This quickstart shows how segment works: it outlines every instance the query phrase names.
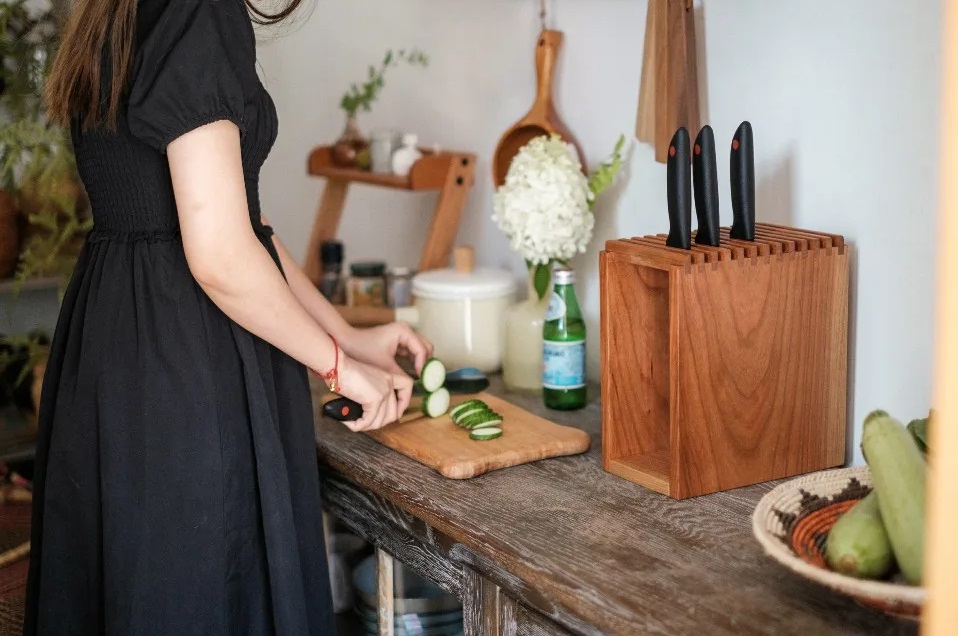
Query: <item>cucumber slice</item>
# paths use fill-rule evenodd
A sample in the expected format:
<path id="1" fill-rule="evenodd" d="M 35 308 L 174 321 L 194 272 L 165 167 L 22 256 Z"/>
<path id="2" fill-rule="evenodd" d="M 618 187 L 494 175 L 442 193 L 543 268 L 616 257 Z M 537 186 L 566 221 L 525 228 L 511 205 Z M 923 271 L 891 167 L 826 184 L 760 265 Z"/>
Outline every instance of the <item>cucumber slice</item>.
<path id="1" fill-rule="evenodd" d="M 456 424 L 463 428 L 472 429 L 487 427 L 496 424 L 501 424 L 503 419 L 501 414 L 488 410 L 471 416 L 462 420 Z"/>
<path id="2" fill-rule="evenodd" d="M 488 441 L 502 436 L 502 428 L 488 427 L 476 430 L 470 432 L 470 439 L 481 441 Z"/>
<path id="3" fill-rule="evenodd" d="M 445 414 L 448 410 L 451 397 L 449 391 L 443 387 L 426 395 L 423 400 L 422 405 L 422 410 L 424 414 L 431 418 L 438 418 Z"/>
<path id="4" fill-rule="evenodd" d="M 430 358 L 423 366 L 420 376 L 420 380 L 424 390 L 428 393 L 432 393 L 443 387 L 445 381 L 446 371 L 445 365 L 439 360 L 435 358 Z"/>
<path id="5" fill-rule="evenodd" d="M 476 407 L 481 407 L 488 408 L 485 403 L 478 399 L 469 399 L 455 406 L 450 412 L 450 416 L 455 419 L 466 410 L 470 410 Z"/>
<path id="6" fill-rule="evenodd" d="M 465 411 L 458 415 L 452 416 L 453 421 L 457 423 L 457 424 L 472 416 L 483 413 L 491 412 L 487 406 L 483 405 L 481 406 L 477 406 Z"/>

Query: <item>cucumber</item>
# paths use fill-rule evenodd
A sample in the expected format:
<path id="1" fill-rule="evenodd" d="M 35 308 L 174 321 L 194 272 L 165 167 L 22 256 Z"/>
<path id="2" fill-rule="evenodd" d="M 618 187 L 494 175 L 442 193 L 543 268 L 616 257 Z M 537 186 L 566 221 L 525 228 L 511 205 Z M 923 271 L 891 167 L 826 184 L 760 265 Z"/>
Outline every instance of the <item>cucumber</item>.
<path id="1" fill-rule="evenodd" d="M 870 468 L 881 515 L 896 561 L 906 581 L 916 585 L 921 583 L 923 575 L 924 547 L 926 462 L 914 438 L 904 425 L 893 417 L 883 415 L 867 418 L 864 423 L 861 446 L 864 457 Z"/>
<path id="2" fill-rule="evenodd" d="M 927 455 L 929 446 L 928 441 L 928 429 L 930 420 L 933 416 L 933 412 L 927 417 L 913 420 L 907 425 L 907 429 L 915 439 L 920 450 Z"/>
<path id="3" fill-rule="evenodd" d="M 471 399 L 463 402 L 454 407 L 450 412 L 450 416 L 455 420 L 462 413 L 467 410 L 477 407 L 489 408 L 484 402 L 478 399 Z"/>
<path id="4" fill-rule="evenodd" d="M 445 365 L 439 360 L 435 358 L 430 358 L 423 365 L 420 375 L 420 381 L 424 390 L 428 393 L 432 393 L 443 387 L 445 381 L 446 371 Z"/>
<path id="5" fill-rule="evenodd" d="M 485 441 L 495 439 L 502 436 L 502 429 L 494 427 L 487 427 L 476 430 L 470 432 L 470 439 L 481 441 Z"/>
<path id="6" fill-rule="evenodd" d="M 449 391 L 443 387 L 426 395 L 423 400 L 422 405 L 422 412 L 430 418 L 438 418 L 445 414 L 448 410 L 451 398 Z"/>
<path id="7" fill-rule="evenodd" d="M 827 563 L 835 571 L 858 578 L 881 579 L 888 575 L 895 563 L 893 551 L 880 514 L 877 494 L 874 490 L 845 512 L 836 522 L 828 534 L 825 553 Z"/>
<path id="8" fill-rule="evenodd" d="M 501 415 L 491 410 L 487 410 L 482 412 L 474 414 L 456 423 L 461 427 L 468 429 L 473 429 L 487 426 L 494 422 L 501 423 L 503 419 Z"/>
<path id="9" fill-rule="evenodd" d="M 470 409 L 462 412 L 458 415 L 452 416 L 454 422 L 458 423 L 474 415 L 484 413 L 490 412 L 489 407 L 484 405 L 480 406 L 477 406 Z"/>

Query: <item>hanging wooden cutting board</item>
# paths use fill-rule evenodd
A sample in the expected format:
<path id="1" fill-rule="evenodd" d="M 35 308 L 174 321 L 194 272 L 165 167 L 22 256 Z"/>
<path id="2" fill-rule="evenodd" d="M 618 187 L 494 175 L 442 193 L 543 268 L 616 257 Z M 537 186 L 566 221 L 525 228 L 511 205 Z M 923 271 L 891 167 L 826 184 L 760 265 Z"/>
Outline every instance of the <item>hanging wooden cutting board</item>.
<path id="1" fill-rule="evenodd" d="M 476 396 L 454 396 L 453 406 L 473 397 L 479 398 L 503 416 L 503 435 L 498 439 L 486 441 L 471 440 L 467 431 L 456 426 L 448 416 L 432 419 L 418 413 L 417 399 L 399 422 L 366 434 L 382 444 L 431 468 L 450 479 L 468 479 L 491 471 L 549 458 L 579 454 L 588 450 L 591 442 L 589 435 L 582 430 L 553 423 L 491 394 L 481 393 Z"/>

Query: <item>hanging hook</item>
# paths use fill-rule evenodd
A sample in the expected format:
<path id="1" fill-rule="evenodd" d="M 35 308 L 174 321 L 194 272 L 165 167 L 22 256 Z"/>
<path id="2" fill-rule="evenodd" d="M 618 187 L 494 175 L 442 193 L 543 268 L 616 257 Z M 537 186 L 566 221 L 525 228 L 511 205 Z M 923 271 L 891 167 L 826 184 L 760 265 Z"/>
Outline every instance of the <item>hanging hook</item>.
<path id="1" fill-rule="evenodd" d="M 547 27 L 546 23 L 547 11 L 547 0 L 540 0 L 540 12 L 539 14 L 541 25 L 542 30 L 545 31 Z"/>

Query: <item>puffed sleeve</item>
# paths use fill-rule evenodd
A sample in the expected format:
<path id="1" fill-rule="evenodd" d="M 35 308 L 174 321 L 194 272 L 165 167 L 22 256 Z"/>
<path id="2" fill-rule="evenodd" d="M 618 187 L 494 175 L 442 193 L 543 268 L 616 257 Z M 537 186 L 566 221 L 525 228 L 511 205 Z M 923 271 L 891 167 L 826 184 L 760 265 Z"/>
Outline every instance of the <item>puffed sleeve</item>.
<path id="1" fill-rule="evenodd" d="M 242 0 L 141 0 L 141 6 L 147 2 L 163 2 L 160 13 L 148 34 L 140 42 L 136 57 L 129 97 L 128 120 L 131 133 L 162 153 L 171 141 L 196 128 L 220 120 L 232 120 L 245 134 L 244 109 L 244 92 L 238 71 L 239 65 L 248 62 L 255 65 L 255 42 L 249 61 L 251 43 L 245 28 L 250 24 Z"/>

